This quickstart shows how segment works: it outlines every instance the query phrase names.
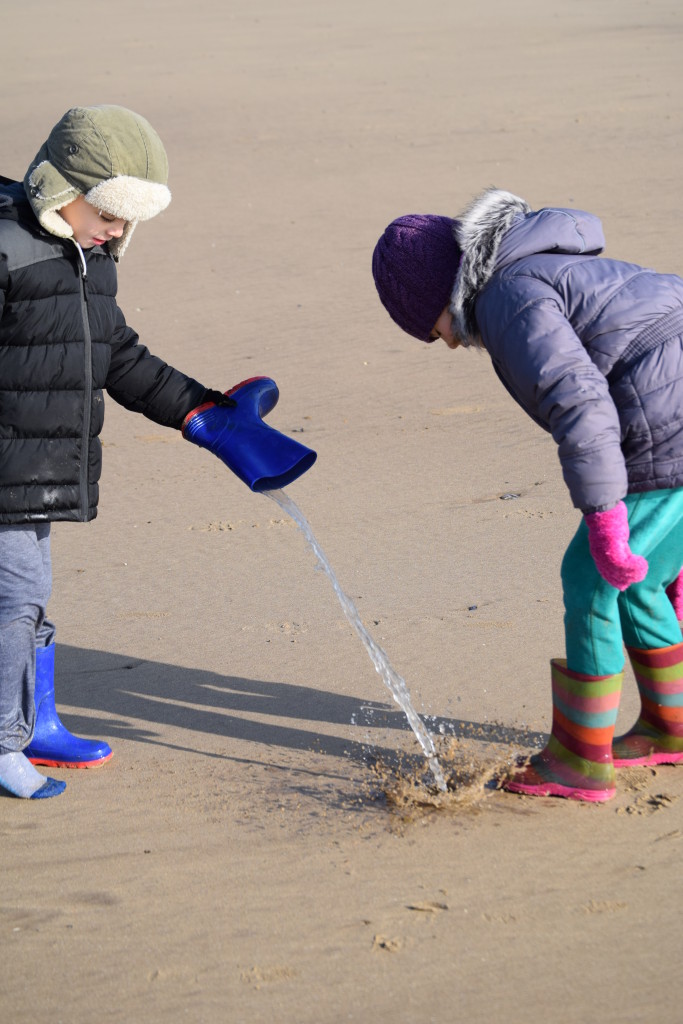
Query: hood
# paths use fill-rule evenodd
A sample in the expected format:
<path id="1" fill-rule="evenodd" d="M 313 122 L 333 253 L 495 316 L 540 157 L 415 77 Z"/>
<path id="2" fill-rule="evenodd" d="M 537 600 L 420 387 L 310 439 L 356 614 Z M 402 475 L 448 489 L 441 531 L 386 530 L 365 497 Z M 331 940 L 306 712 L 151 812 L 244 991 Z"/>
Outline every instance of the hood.
<path id="1" fill-rule="evenodd" d="M 449 308 L 453 318 L 455 332 L 462 338 L 464 346 L 481 345 L 474 312 L 477 295 L 497 271 L 520 259 L 539 253 L 561 253 L 571 255 L 596 255 L 604 249 L 604 237 L 600 220 L 593 215 L 577 210 L 550 207 L 534 212 L 524 200 L 506 191 L 491 188 L 479 195 L 457 220 L 456 237 L 463 251 L 463 257 L 457 274 Z"/>

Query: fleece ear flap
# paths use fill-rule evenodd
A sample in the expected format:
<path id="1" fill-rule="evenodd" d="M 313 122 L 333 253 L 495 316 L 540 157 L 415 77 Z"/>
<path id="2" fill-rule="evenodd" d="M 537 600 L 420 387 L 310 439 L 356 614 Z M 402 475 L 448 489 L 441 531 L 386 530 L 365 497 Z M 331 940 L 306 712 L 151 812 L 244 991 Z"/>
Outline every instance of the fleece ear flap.
<path id="1" fill-rule="evenodd" d="M 65 238 L 71 237 L 73 233 L 71 228 L 57 212 L 78 197 L 81 193 L 67 181 L 48 160 L 43 160 L 30 171 L 25 180 L 25 187 L 32 207 L 42 227 L 51 234 Z"/>

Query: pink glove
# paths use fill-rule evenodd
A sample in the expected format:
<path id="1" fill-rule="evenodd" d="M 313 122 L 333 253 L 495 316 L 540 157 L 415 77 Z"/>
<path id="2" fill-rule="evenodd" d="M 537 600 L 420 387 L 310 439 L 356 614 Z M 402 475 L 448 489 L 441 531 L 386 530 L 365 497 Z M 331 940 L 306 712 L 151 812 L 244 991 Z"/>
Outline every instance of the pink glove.
<path id="1" fill-rule="evenodd" d="M 584 516 L 589 532 L 589 543 L 590 551 L 600 575 L 609 583 L 621 591 L 625 590 L 633 583 L 642 581 L 647 574 L 648 564 L 645 558 L 631 552 L 628 543 L 629 531 L 626 505 L 621 500 L 615 507 L 606 511 L 591 513 Z"/>
<path id="2" fill-rule="evenodd" d="M 679 622 L 683 621 L 683 569 L 674 581 L 666 588 L 666 592 L 671 602 Z"/>

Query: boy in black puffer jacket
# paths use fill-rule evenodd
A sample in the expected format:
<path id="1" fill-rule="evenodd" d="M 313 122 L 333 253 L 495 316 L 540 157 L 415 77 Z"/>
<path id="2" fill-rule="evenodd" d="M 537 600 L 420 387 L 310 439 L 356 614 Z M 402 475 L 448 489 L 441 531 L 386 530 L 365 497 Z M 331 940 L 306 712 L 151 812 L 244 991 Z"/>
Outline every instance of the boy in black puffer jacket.
<path id="1" fill-rule="evenodd" d="M 57 520 L 89 521 L 97 514 L 104 389 L 119 403 L 163 425 L 179 429 L 189 412 L 208 401 L 233 407 L 234 402 L 217 391 L 211 391 L 149 353 L 126 322 L 116 302 L 117 266 L 138 221 L 152 218 L 168 206 L 167 157 L 158 135 L 144 118 L 118 105 L 73 108 L 58 122 L 31 165 L 22 184 L 5 180 L 0 185 L 0 648 L 0 787 L 21 798 L 44 798 L 62 793 L 65 783 L 43 777 L 32 765 L 83 767 L 104 763 L 112 753 L 107 743 L 72 737 L 57 717 L 54 702 L 54 627 L 45 614 L 51 588 L 50 523 Z"/>

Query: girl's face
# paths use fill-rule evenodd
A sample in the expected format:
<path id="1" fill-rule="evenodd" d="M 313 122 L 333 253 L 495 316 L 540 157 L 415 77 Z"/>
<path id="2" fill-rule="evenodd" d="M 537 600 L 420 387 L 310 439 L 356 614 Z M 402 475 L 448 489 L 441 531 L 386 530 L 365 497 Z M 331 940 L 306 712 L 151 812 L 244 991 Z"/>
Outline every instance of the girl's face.
<path id="1" fill-rule="evenodd" d="M 86 201 L 83 195 L 79 197 L 58 211 L 63 218 L 72 228 L 75 241 L 84 249 L 88 249 L 98 245 L 102 245 L 111 239 L 120 238 L 126 226 L 126 221 L 98 210 Z"/>
<path id="2" fill-rule="evenodd" d="M 461 342 L 453 333 L 452 315 L 447 306 L 442 312 L 431 333 L 429 340 L 434 341 L 441 338 L 450 349 L 455 349 L 460 346 Z"/>

